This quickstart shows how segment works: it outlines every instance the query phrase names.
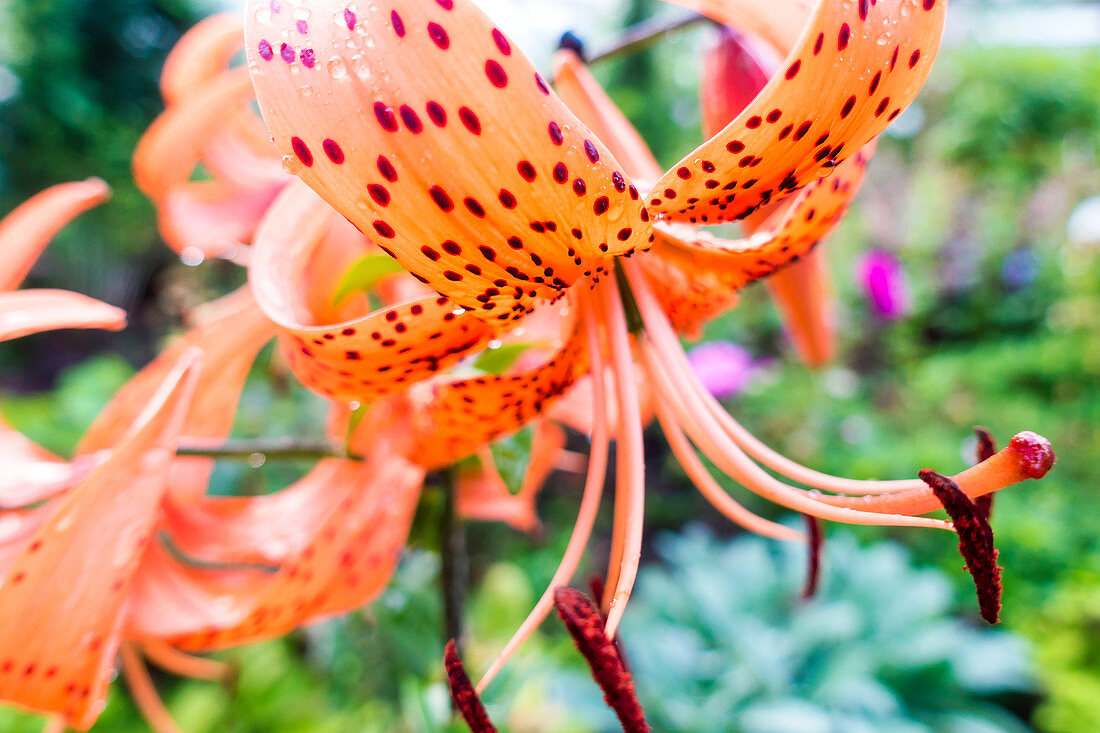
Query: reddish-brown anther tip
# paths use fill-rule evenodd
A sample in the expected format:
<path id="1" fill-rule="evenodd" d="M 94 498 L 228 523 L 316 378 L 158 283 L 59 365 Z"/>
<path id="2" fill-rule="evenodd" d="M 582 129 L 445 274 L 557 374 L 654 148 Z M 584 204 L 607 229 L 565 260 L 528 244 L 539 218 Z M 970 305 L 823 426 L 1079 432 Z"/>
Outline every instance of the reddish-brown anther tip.
<path id="1" fill-rule="evenodd" d="M 959 539 L 959 549 L 967 564 L 966 568 L 974 579 L 982 617 L 992 624 L 999 622 L 1002 588 L 1001 569 L 996 563 L 998 553 L 993 544 L 993 532 L 981 510 L 953 480 L 929 469 L 923 469 L 917 475 L 929 486 L 952 520 Z"/>
<path id="2" fill-rule="evenodd" d="M 588 662 L 594 678 L 604 692 L 606 702 L 617 715 L 625 733 L 648 733 L 651 729 L 646 721 L 644 712 L 637 697 L 632 677 L 626 669 L 614 644 L 605 634 L 602 619 L 597 608 L 581 591 L 563 586 L 555 590 L 554 601 L 557 612 L 565 624 L 578 649 Z"/>
<path id="3" fill-rule="evenodd" d="M 461 715 L 473 733 L 496 733 L 497 729 L 491 721 L 465 670 L 457 651 L 456 642 L 452 639 L 446 644 L 444 660 L 452 699 L 457 710 Z"/>
<path id="4" fill-rule="evenodd" d="M 976 425 L 975 432 L 977 439 L 976 454 L 979 463 L 993 456 L 997 451 L 996 442 L 991 433 L 982 427 Z M 990 520 L 995 494 L 989 493 L 976 498 L 975 503 L 981 511 L 986 520 Z"/>
<path id="5" fill-rule="evenodd" d="M 802 600 L 809 600 L 816 595 L 820 582 L 820 569 L 821 549 L 824 541 L 824 537 L 819 519 L 804 513 L 803 518 L 806 526 L 808 537 L 808 562 L 807 573 L 801 593 Z"/>
<path id="6" fill-rule="evenodd" d="M 1055 463 L 1056 457 L 1049 440 L 1031 431 L 1024 431 L 1015 435 L 1010 441 L 1008 447 L 1019 455 L 1022 468 L 1027 477 L 1038 479 L 1046 475 Z"/>

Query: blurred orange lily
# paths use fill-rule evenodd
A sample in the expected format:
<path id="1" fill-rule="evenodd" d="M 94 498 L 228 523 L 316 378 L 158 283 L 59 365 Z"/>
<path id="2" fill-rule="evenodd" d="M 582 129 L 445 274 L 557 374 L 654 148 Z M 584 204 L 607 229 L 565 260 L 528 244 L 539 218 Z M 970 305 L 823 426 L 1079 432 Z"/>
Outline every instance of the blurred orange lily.
<path id="1" fill-rule="evenodd" d="M 809 515 L 840 522 L 951 529 L 949 522 L 918 516 L 941 507 L 933 491 L 920 480 L 879 482 L 838 479 L 795 464 L 757 441 L 716 403 L 693 377 L 677 338 L 733 304 L 738 288 L 806 254 L 833 226 L 858 187 L 874 137 L 910 103 L 925 80 L 940 41 L 946 3 L 928 0 L 887 3 L 791 0 L 767 5 L 748 0 L 702 3 L 699 9 L 764 40 L 785 56 L 776 73 L 744 109 L 677 165 L 663 173 L 639 137 L 574 57 L 564 54 L 557 61 L 557 95 L 498 28 L 466 0 L 360 7 L 333 0 L 315 0 L 309 22 L 260 2 L 252 3 L 245 35 L 249 64 L 262 115 L 289 170 L 437 295 L 369 316 L 370 322 L 316 324 L 303 293 L 294 291 L 331 214 L 300 185 L 286 188 L 258 230 L 250 279 L 258 300 L 297 350 L 295 369 L 310 387 L 339 399 L 369 399 L 412 382 L 434 407 L 425 413 L 439 430 L 424 447 L 452 460 L 528 422 L 583 374 L 611 371 L 617 411 L 617 497 L 606 607 L 608 633 L 613 636 L 629 595 L 639 562 L 644 494 L 637 356 L 672 448 L 704 495 L 730 518 L 768 536 L 801 540 L 801 534 L 756 516 L 736 504 L 705 470 L 691 443 L 739 483 L 770 500 Z M 561 346 L 541 366 L 471 379 L 432 376 L 475 352 L 533 312 L 558 306 L 565 316 Z M 963 492 L 977 497 L 1049 469 L 1054 455 L 1041 437 L 1021 434 L 1010 447 L 954 478 Z M 593 454 L 577 527 L 552 586 L 571 576 L 590 529 L 603 479 L 609 430 L 603 379 L 593 379 Z M 758 231 L 747 241 L 724 242 L 695 227 L 753 217 Z M 549 590 L 517 637 L 517 641 L 550 610 Z M 773 477 L 760 464 L 808 487 L 797 488 Z"/>

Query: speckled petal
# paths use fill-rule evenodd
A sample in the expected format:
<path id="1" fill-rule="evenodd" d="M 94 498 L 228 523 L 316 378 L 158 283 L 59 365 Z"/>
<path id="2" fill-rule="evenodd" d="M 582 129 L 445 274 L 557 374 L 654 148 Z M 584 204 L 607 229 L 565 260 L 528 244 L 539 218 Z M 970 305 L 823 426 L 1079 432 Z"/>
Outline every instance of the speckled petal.
<path id="1" fill-rule="evenodd" d="M 53 512 L 27 543 L 25 550 L 8 571 L 0 589 L 0 614 L 6 621 L 0 627 L 0 698 L 25 707 L 63 715 L 70 726 L 86 731 L 102 710 L 122 629 L 124 603 L 143 549 L 150 539 L 177 437 L 197 381 L 197 354 L 192 352 L 171 372 L 121 444 L 83 482 L 51 505 Z"/>
<path id="2" fill-rule="evenodd" d="M 249 281 L 259 304 L 282 331 L 281 342 L 295 375 L 308 387 L 326 396 L 346 400 L 370 401 L 438 373 L 484 347 L 494 333 L 494 327 L 440 295 L 424 297 L 338 322 L 319 323 L 309 305 L 314 280 L 341 270 L 330 263 L 325 272 L 315 273 L 313 268 L 325 235 L 339 216 L 301 182 L 295 182 L 282 193 L 256 235 Z"/>
<path id="3" fill-rule="evenodd" d="M 648 246 L 648 216 L 609 150 L 564 106 L 526 58 L 469 0 L 364 5 L 327 0 L 313 4 L 311 18 L 302 21 L 288 12 L 247 16 L 246 47 L 261 110 L 277 145 L 298 175 L 410 271 L 437 291 L 488 320 L 521 318 L 539 299 L 553 299 L 578 278 L 607 264 L 609 256 Z M 251 11 L 266 7 L 266 1 L 254 0 Z"/>
<path id="4" fill-rule="evenodd" d="M 946 3 L 940 0 L 900 0 L 872 3 L 868 0 L 825 0 L 818 5 L 798 41 L 767 86 L 732 123 L 677 164 L 658 182 L 651 194 L 651 210 L 674 221 L 715 223 L 738 219 L 827 173 L 829 168 L 848 158 L 885 128 L 910 103 L 926 79 L 941 39 Z M 729 16 L 743 5 L 765 5 L 751 0 L 730 1 Z"/>

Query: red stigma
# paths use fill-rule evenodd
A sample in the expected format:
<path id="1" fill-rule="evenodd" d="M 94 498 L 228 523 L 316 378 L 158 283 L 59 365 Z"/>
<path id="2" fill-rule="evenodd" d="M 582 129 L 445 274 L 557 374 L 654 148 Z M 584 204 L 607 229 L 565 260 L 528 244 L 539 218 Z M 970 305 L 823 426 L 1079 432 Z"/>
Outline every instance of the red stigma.
<path id="1" fill-rule="evenodd" d="M 952 520 L 959 539 L 959 550 L 967 564 L 966 568 L 974 579 L 982 617 L 991 624 L 999 622 L 1002 588 L 1001 569 L 996 563 L 998 553 L 993 544 L 993 532 L 981 510 L 954 481 L 929 469 L 918 471 L 919 478 L 929 486 Z"/>
<path id="2" fill-rule="evenodd" d="M 578 649 L 588 662 L 594 678 L 604 692 L 606 702 L 617 715 L 625 733 L 647 733 L 651 730 L 636 694 L 632 677 L 626 669 L 615 645 L 605 634 L 600 613 L 592 602 L 581 592 L 565 586 L 555 589 L 554 603 L 558 613 L 573 638 Z"/>
<path id="3" fill-rule="evenodd" d="M 456 708 L 473 733 L 496 733 L 497 729 L 491 721 L 465 670 L 457 651 L 455 642 L 452 638 L 446 645 L 444 660 L 452 699 Z"/>

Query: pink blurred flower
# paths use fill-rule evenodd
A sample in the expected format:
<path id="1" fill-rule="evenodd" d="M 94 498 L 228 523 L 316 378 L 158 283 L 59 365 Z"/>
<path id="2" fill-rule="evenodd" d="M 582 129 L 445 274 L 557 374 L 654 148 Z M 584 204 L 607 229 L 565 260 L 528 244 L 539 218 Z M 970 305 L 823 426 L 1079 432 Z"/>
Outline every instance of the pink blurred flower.
<path id="1" fill-rule="evenodd" d="M 862 256 L 857 265 L 857 277 L 865 295 L 870 302 L 873 310 L 878 316 L 888 320 L 898 319 L 907 314 L 911 308 L 910 296 L 903 269 L 896 257 L 886 251 L 873 250 Z"/>
<path id="2" fill-rule="evenodd" d="M 740 345 L 726 341 L 706 342 L 689 350 L 688 358 L 693 370 L 700 381 L 715 398 L 724 399 L 738 394 L 746 388 L 754 376 L 754 361 L 749 351 Z"/>

